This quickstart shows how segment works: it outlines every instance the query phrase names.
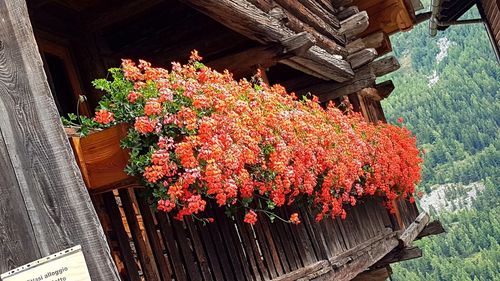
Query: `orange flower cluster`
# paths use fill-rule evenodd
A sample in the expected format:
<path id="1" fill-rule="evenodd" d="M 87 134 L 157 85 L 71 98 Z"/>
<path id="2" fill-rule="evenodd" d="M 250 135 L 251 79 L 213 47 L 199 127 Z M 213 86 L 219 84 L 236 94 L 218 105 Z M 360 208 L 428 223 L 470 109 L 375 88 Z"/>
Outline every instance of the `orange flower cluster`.
<path id="1" fill-rule="evenodd" d="M 114 113 L 104 109 L 101 109 L 95 113 L 94 121 L 95 121 L 98 123 L 105 125 L 110 123 L 114 121 Z"/>
<path id="2" fill-rule="evenodd" d="M 372 195 L 383 196 L 389 200 L 401 195 L 412 197 L 414 186 L 420 179 L 421 160 L 415 138 L 407 129 L 392 125 L 367 123 L 359 114 L 342 112 L 331 104 L 325 109 L 315 100 L 299 100 L 279 85 L 253 84 L 246 80 L 235 81 L 229 72 L 220 73 L 201 64 L 197 53 L 193 53 L 192 61 L 185 65 L 174 63 L 171 71 L 154 67 L 141 60 L 139 66 L 128 60 L 123 60 L 122 69 L 125 80 L 133 84 L 131 92 L 123 94 L 136 112 L 134 128 L 139 135 L 155 140 L 152 147 L 143 153 L 148 159 L 140 171 L 147 184 L 155 189 L 159 211 L 176 212 L 176 218 L 197 214 L 205 209 L 207 200 L 212 200 L 221 206 L 239 206 L 246 209 L 245 222 L 253 224 L 257 221 L 257 200 L 264 200 L 272 208 L 304 201 L 310 202 L 317 211 L 317 221 L 325 217 L 346 216 L 344 204 L 355 205 L 359 198 Z M 293 213 L 289 221 L 296 224 L 300 223 L 298 213 Z"/>

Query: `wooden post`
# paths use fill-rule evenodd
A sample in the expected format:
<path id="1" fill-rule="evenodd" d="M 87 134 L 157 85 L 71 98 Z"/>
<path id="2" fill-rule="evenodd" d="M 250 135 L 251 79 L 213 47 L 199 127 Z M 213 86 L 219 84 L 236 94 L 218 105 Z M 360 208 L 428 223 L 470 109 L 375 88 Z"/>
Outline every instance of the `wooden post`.
<path id="1" fill-rule="evenodd" d="M 0 273 L 42 257 L 79 244 L 82 246 L 92 280 L 120 280 L 102 229 L 81 176 L 59 118 L 44 72 L 24 0 L 0 1 L 0 205 Z"/>

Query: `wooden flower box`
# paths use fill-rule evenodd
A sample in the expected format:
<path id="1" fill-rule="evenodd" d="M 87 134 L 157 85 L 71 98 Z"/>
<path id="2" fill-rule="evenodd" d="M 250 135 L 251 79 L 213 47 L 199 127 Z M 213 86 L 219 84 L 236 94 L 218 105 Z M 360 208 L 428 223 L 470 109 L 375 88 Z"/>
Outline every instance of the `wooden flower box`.
<path id="1" fill-rule="evenodd" d="M 128 162 L 129 156 L 128 151 L 120 147 L 120 141 L 127 133 L 128 127 L 124 124 L 119 125 L 100 131 L 90 133 L 88 136 L 80 137 L 67 131 L 72 148 L 86 186 L 91 193 L 99 193 L 114 189 L 125 187 L 129 187 L 136 182 L 135 178 L 128 175 L 123 171 Z"/>

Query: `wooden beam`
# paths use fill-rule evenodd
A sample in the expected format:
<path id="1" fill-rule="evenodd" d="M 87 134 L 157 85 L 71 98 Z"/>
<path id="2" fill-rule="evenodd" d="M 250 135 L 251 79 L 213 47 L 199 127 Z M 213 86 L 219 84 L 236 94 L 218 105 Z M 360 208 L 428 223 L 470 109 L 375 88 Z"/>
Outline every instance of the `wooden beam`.
<path id="1" fill-rule="evenodd" d="M 408 247 L 400 248 L 398 247 L 389 253 L 372 266 L 372 268 L 376 268 L 385 267 L 389 265 L 390 264 L 403 261 L 422 257 L 422 251 L 420 248 L 416 247 Z"/>
<path id="2" fill-rule="evenodd" d="M 286 60 L 281 61 L 286 64 L 287 60 L 304 67 L 298 70 L 310 69 L 312 75 L 320 78 L 324 77 L 325 80 L 344 81 L 348 81 L 354 77 L 354 74 L 349 64 L 339 56 L 335 56 L 316 46 L 314 46 L 301 56 L 296 56 Z M 314 75 L 315 71 L 318 75 Z M 345 75 L 347 72 L 349 76 Z M 337 67 L 341 65 L 343 67 Z"/>
<path id="3" fill-rule="evenodd" d="M 393 91 L 395 88 L 394 84 L 393 84 L 392 80 L 388 80 L 377 84 L 376 84 L 374 88 L 377 90 L 377 94 L 379 98 L 379 100 L 382 100 L 390 96 L 390 95 Z"/>
<path id="4" fill-rule="evenodd" d="M 299 279 L 300 278 L 307 276 L 324 268 L 328 268 L 330 264 L 327 260 L 322 260 L 307 266 L 305 266 L 286 274 L 273 279 L 270 281 L 294 281 Z"/>
<path id="5" fill-rule="evenodd" d="M 380 77 L 397 70 L 400 68 L 400 64 L 395 56 L 388 56 L 383 58 L 382 58 L 371 63 L 370 62 L 371 70 L 372 68 L 374 74 L 378 77 Z"/>
<path id="6" fill-rule="evenodd" d="M 63 129 L 44 72 L 41 58 L 34 38 L 25 0 L 20 0 L 0 1 L 0 103 L 0 170 L 0 202 L 2 210 L 0 214 L 0 239 L 7 242 L 0 243 L 0 272 L 5 272 L 21 265 L 76 245 L 81 245 L 89 271 L 92 280 L 120 280 L 102 229 Z M 11 209 L 3 209 L 10 206 L 16 206 Z M 13 235 L 6 238 L 5 233 Z"/>
<path id="7" fill-rule="evenodd" d="M 387 280 L 392 273 L 389 267 L 385 267 L 383 268 L 379 268 L 372 270 L 368 270 L 361 273 L 356 276 L 352 281 L 383 281 Z"/>
<path id="8" fill-rule="evenodd" d="M 366 47 L 371 48 L 375 48 L 380 56 L 381 56 L 388 53 L 392 51 L 392 47 L 391 42 L 387 33 L 380 31 L 371 34 L 363 38 L 362 39 Z"/>
<path id="9" fill-rule="evenodd" d="M 348 56 L 347 59 L 350 63 L 353 70 L 357 69 L 364 65 L 373 61 L 377 56 L 377 51 L 373 48 L 367 48 L 359 51 Z"/>
<path id="10" fill-rule="evenodd" d="M 400 236 L 399 238 L 400 242 L 403 247 L 407 247 L 411 245 L 411 244 L 417 237 L 428 223 L 430 218 L 428 214 L 425 212 L 423 212 L 419 214 L 419 215 L 415 220 L 415 221 L 408 226 Z"/>
<path id="11" fill-rule="evenodd" d="M 300 2 L 295 0 L 273 0 L 287 11 L 299 19 L 306 24 L 312 27 L 319 32 L 329 38 L 334 40 L 338 43 L 345 44 L 345 39 L 342 35 L 337 29 L 340 28 L 340 24 L 338 20 L 332 15 L 329 20 L 325 22 L 323 18 L 328 18 L 328 15 L 324 14 L 320 16 L 314 13 Z M 309 6 L 313 6 L 314 5 L 310 0 L 306 0 Z"/>
<path id="12" fill-rule="evenodd" d="M 383 32 L 377 32 L 367 36 L 363 38 L 359 38 L 347 44 L 346 47 L 348 54 L 352 54 L 360 50 L 367 48 L 375 48 L 379 56 L 387 53 L 392 50 L 392 46 L 390 45 L 390 41 L 388 35 Z"/>
<path id="13" fill-rule="evenodd" d="M 265 44 L 276 43 L 280 40 L 297 34 L 277 20 L 250 3 L 244 0 L 182 0 L 196 9 L 232 29 L 252 39 Z M 315 71 L 320 75 L 336 81 L 342 82 L 347 81 L 352 78 L 354 74 L 349 64 L 340 57 L 335 56 L 316 46 L 314 46 L 300 56 L 300 61 L 294 61 L 298 64 Z"/>
<path id="14" fill-rule="evenodd" d="M 395 233 L 390 229 L 386 229 L 385 231 L 344 252 L 329 259 L 317 262 L 311 265 L 291 272 L 283 276 L 271 280 L 274 281 L 290 281 L 295 280 L 299 281 L 312 280 L 320 281 L 333 280 L 350 280 L 368 268 L 392 250 L 399 244 Z"/>
<path id="15" fill-rule="evenodd" d="M 321 1 L 303 0 L 299 0 L 299 1 L 303 6 L 311 11 L 324 21 L 325 23 L 329 25 L 335 29 L 339 29 L 340 27 L 340 22 L 338 18 L 333 14 L 331 9 L 327 8 L 326 8 L 322 5 Z M 330 7 L 333 9 L 332 5 Z"/>
<path id="16" fill-rule="evenodd" d="M 360 12 L 358 7 L 356 6 L 350 6 L 339 11 L 336 15 L 337 18 L 341 21 L 342 21 Z"/>
<path id="17" fill-rule="evenodd" d="M 347 52 L 343 46 L 341 46 L 336 42 L 324 35 L 319 32 L 314 28 L 305 23 L 301 20 L 275 3 L 274 1 L 268 0 L 248 0 L 248 2 L 252 3 L 259 9 L 267 13 L 272 17 L 276 19 L 290 29 L 295 32 L 300 32 L 305 31 L 313 35 L 317 42 L 317 45 L 332 54 L 342 55 L 343 57 L 347 56 Z M 344 38 L 342 38 L 342 42 L 346 42 Z"/>
<path id="18" fill-rule="evenodd" d="M 340 32 L 346 36 L 349 39 L 353 38 L 367 29 L 369 25 L 369 19 L 368 15 L 366 11 L 362 11 L 346 19 L 341 22 L 341 27 Z"/>
<path id="19" fill-rule="evenodd" d="M 282 40 L 281 43 L 257 47 L 223 57 L 206 63 L 209 66 L 220 71 L 227 69 L 231 71 L 235 77 L 244 77 L 245 75 L 252 74 L 259 67 L 267 68 L 275 64 L 281 60 L 302 54 L 314 45 L 315 40 L 311 35 L 306 32 L 303 32 Z"/>
<path id="20" fill-rule="evenodd" d="M 300 89 L 294 89 L 299 94 L 310 93 L 319 97 L 320 102 L 325 102 L 339 97 L 357 92 L 365 88 L 372 87 L 374 86 L 376 78 L 399 68 L 399 65 L 396 58 L 392 56 L 388 56 L 368 64 L 362 67 L 357 70 L 353 79 L 347 82 L 340 83 L 332 82 L 317 83 L 311 86 Z"/>
<path id="21" fill-rule="evenodd" d="M 423 230 L 419 233 L 416 239 L 417 240 L 431 235 L 435 235 L 440 234 L 446 232 L 444 228 L 439 220 L 434 220 L 426 225 Z"/>
<path id="22" fill-rule="evenodd" d="M 363 243 L 366 247 L 351 252 L 351 256 L 347 259 L 347 263 L 345 263 L 339 267 L 326 273 L 313 280 L 350 280 L 368 268 L 396 247 L 398 244 L 393 232 L 388 234 L 379 235 L 369 240 L 369 243 Z M 330 261 L 335 264 L 331 258 Z"/>

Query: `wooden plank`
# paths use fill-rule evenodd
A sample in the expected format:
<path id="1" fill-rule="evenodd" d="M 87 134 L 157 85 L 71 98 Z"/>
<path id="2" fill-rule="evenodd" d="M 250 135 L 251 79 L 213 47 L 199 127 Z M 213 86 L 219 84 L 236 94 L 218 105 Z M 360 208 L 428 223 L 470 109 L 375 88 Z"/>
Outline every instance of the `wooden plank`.
<path id="1" fill-rule="evenodd" d="M 382 58 L 371 63 L 370 62 L 370 66 L 374 74 L 378 77 L 380 77 L 387 74 L 395 71 L 399 69 L 400 68 L 400 64 L 395 56 L 387 56 L 383 58 Z"/>
<path id="2" fill-rule="evenodd" d="M 388 279 L 386 278 L 390 278 L 391 272 L 389 268 L 383 267 L 385 268 L 380 268 L 372 270 L 365 271 L 356 276 L 352 281 L 384 281 Z"/>
<path id="3" fill-rule="evenodd" d="M 297 33 L 305 31 L 311 34 L 316 40 L 317 45 L 332 54 L 336 54 L 345 57 L 347 54 L 346 50 L 336 42 L 326 36 L 322 34 L 312 27 L 304 23 L 301 19 L 296 17 L 292 14 L 276 4 L 274 1 L 266 0 L 247 0 L 261 10 L 267 13 L 293 31 Z M 344 42 L 345 40 L 341 41 Z"/>
<path id="4" fill-rule="evenodd" d="M 172 227 L 174 231 L 178 245 L 181 251 L 187 273 L 191 280 L 202 280 L 201 273 L 193 252 L 192 248 L 190 244 L 189 238 L 184 228 L 184 222 L 173 219 L 171 222 Z"/>
<path id="5" fill-rule="evenodd" d="M 245 225 L 249 233 L 253 232 L 256 238 L 255 241 L 257 245 L 252 245 L 255 253 L 255 246 L 258 246 L 258 251 L 262 252 L 262 257 L 269 271 L 270 277 L 274 278 L 280 275 L 277 268 L 281 266 L 278 259 L 278 263 L 274 262 L 272 253 L 271 252 L 270 247 L 267 242 L 261 226 L 258 224 L 254 226 Z M 282 268 L 281 270 L 281 274 L 283 274 Z"/>
<path id="6" fill-rule="evenodd" d="M 158 269 L 161 276 L 161 280 L 172 280 L 171 274 L 168 269 L 169 269 L 169 265 L 167 265 L 167 260 L 164 253 L 164 250 L 159 240 L 160 238 L 158 234 L 151 210 L 150 204 L 143 194 L 139 194 L 139 190 L 135 190 L 135 195 L 137 199 L 139 210 L 142 217 L 144 226 L 156 263 Z"/>
<path id="7" fill-rule="evenodd" d="M 261 218 L 254 228 L 258 231 L 260 241 L 266 241 L 267 249 L 269 250 L 272 261 L 276 269 L 278 276 L 283 274 L 288 270 L 282 262 L 278 253 L 277 246 L 274 239 L 269 230 L 269 228 L 265 220 L 265 218 Z M 268 264 L 271 262 L 269 259 Z"/>
<path id="8" fill-rule="evenodd" d="M 275 221 L 272 226 L 273 228 L 277 228 L 279 235 L 284 247 L 291 270 L 295 270 L 302 266 L 300 258 L 297 253 L 296 246 L 292 237 L 290 234 L 291 230 L 290 229 L 290 224 L 285 223 L 281 221 Z M 287 213 L 284 212 L 283 208 L 279 209 L 281 210 L 277 210 L 277 213 L 282 217 L 286 219 L 290 217 Z M 295 225 L 291 226 L 295 228 Z"/>
<path id="9" fill-rule="evenodd" d="M 399 238 L 399 239 L 404 247 L 409 246 L 415 239 L 424 228 L 426 226 L 430 219 L 429 215 L 425 212 L 422 212 L 415 220 L 415 221 L 406 228 Z"/>
<path id="10" fill-rule="evenodd" d="M 329 263 L 327 260 L 323 260 L 300 268 L 296 270 L 271 280 L 272 281 L 294 281 L 298 279 L 306 276 L 319 270 L 323 268 L 328 267 Z"/>
<path id="11" fill-rule="evenodd" d="M 368 14 L 366 11 L 362 11 L 346 19 L 341 22 L 341 27 L 340 32 L 345 35 L 348 39 L 353 38 L 360 34 L 368 28 L 369 24 L 369 19 Z"/>
<path id="12" fill-rule="evenodd" d="M 225 280 L 237 280 L 234 273 L 232 269 L 231 262 L 225 246 L 225 242 L 221 235 L 220 229 L 218 225 L 218 219 L 212 223 L 208 224 L 207 223 L 207 227 L 215 245 L 217 245 L 216 250 L 218 258 L 219 257 L 225 278 Z M 217 217 L 213 209 L 213 206 L 211 206 L 205 210 L 206 214 L 211 217 Z"/>
<path id="13" fill-rule="evenodd" d="M 329 256 L 327 252 L 328 250 L 327 242 L 324 238 L 321 231 L 320 225 L 315 220 L 312 216 L 311 211 L 304 208 L 302 212 L 303 224 L 307 232 L 309 237 L 311 237 L 311 241 L 314 250 L 316 254 L 317 260 L 327 259 Z"/>
<path id="14" fill-rule="evenodd" d="M 242 241 L 242 245 L 248 258 L 247 259 L 250 264 L 255 280 L 259 281 L 264 279 L 266 280 L 270 279 L 268 271 L 264 265 L 261 256 L 257 247 L 253 247 L 253 245 L 256 245 L 254 238 L 248 231 L 251 228 L 246 228 L 243 224 L 243 218 L 237 217 L 235 221 L 237 225 L 238 229 L 238 233 L 240 234 Z"/>
<path id="15" fill-rule="evenodd" d="M 303 32 L 281 41 L 282 43 L 256 47 L 207 62 L 207 65 L 217 70 L 222 71 L 226 69 L 230 70 L 235 77 L 243 77 L 246 75 L 253 74 L 258 67 L 267 68 L 275 64 L 279 61 L 290 57 L 302 54 L 314 45 L 315 40 L 311 35 L 306 32 Z"/>
<path id="16" fill-rule="evenodd" d="M 154 256 L 151 248 L 148 242 L 148 238 L 143 236 L 137 217 L 135 210 L 137 206 L 134 206 L 134 203 L 136 203 L 135 198 L 132 198 L 133 194 L 133 189 L 120 189 L 119 193 L 121 201 L 126 218 L 138 255 L 139 259 L 141 263 L 141 267 L 144 275 L 148 281 L 153 280 L 160 280 L 159 271 L 155 263 Z"/>
<path id="17" fill-rule="evenodd" d="M 382 254 L 380 253 L 376 253 L 381 257 L 377 259 L 371 258 L 372 260 L 370 266 L 388 253 L 398 245 L 396 237 L 395 238 L 396 234 L 389 229 L 387 230 L 372 238 L 352 247 L 348 250 L 330 259 L 329 258 L 330 262 L 334 268 L 340 268 L 345 267 L 346 264 L 350 264 L 356 262 L 356 258 L 364 253 L 363 252 L 372 248 L 379 242 L 384 242 L 390 241 L 389 244 L 392 247 Z"/>
<path id="18" fill-rule="evenodd" d="M 300 212 L 300 219 L 302 220 L 301 224 L 290 227 L 293 235 L 293 238 L 297 247 L 297 249 L 303 265 L 307 265 L 312 263 L 318 260 L 315 255 L 313 247 L 311 241 L 311 237 L 309 237 L 304 225 L 303 219 L 304 215 Z"/>
<path id="19" fill-rule="evenodd" d="M 354 79 L 348 82 L 342 83 L 330 83 L 332 82 L 319 83 L 313 86 L 297 91 L 295 92 L 300 93 L 309 92 L 319 97 L 320 102 L 324 102 L 335 99 L 339 97 L 348 95 L 356 92 L 364 88 L 372 86 L 375 83 L 376 77 L 368 66 L 359 69 L 356 73 Z"/>
<path id="20" fill-rule="evenodd" d="M 377 57 L 377 53 L 375 49 L 373 48 L 367 48 L 359 51 L 348 56 L 347 59 L 350 63 L 353 70 L 357 69 L 366 64 L 371 62 Z"/>
<path id="21" fill-rule="evenodd" d="M 205 247 L 208 261 L 210 265 L 211 272 L 213 273 L 215 280 L 224 280 L 224 276 L 218 257 L 217 253 L 214 246 L 215 244 L 208 230 L 208 226 L 201 222 L 197 222 L 196 224 L 199 231 L 204 234 L 200 236 L 202 241 L 201 242 Z M 209 278 L 204 280 L 210 280 Z"/>
<path id="22" fill-rule="evenodd" d="M 360 12 L 359 8 L 356 6 L 350 6 L 348 7 L 343 9 L 339 11 L 336 15 L 337 18 L 341 21 L 342 21 Z"/>
<path id="23" fill-rule="evenodd" d="M 348 82 L 341 83 L 331 82 L 315 83 L 314 85 L 299 89 L 295 89 L 295 93 L 302 94 L 310 93 L 319 97 L 320 102 L 324 102 L 335 99 L 339 97 L 357 92 L 368 87 L 372 87 L 375 83 L 376 78 L 399 69 L 399 64 L 397 60 L 394 56 L 388 56 L 372 62 L 360 68 L 356 71 L 354 79 Z"/>
<path id="24" fill-rule="evenodd" d="M 373 265 L 373 268 L 382 267 L 384 267 L 392 263 L 400 262 L 403 261 L 417 258 L 422 257 L 422 251 L 420 248 L 416 247 L 409 247 L 399 248 L 399 247 L 393 250 Z"/>
<path id="25" fill-rule="evenodd" d="M 309 8 L 317 7 L 316 3 L 309 0 L 301 0 L 297 1 L 289 0 L 273 0 L 278 4 L 298 18 L 306 24 L 312 27 L 324 35 L 332 39 L 337 41 L 339 43 L 344 44 L 345 40 L 340 33 L 335 28 L 340 28 L 340 24 L 338 20 L 334 17 L 325 13 L 320 12 L 321 8 L 316 9 L 317 14 L 313 13 Z"/>
<path id="26" fill-rule="evenodd" d="M 295 33 L 277 20 L 247 1 L 241 0 L 182 0 L 196 9 L 232 29 L 252 39 L 265 44 L 271 43 L 275 43 L 284 38 L 294 35 Z M 353 75 L 352 70 L 346 61 L 334 56 L 317 46 L 313 46 L 299 58 L 303 59 L 299 64 L 306 66 L 324 76 L 334 80 L 343 82 L 349 80 Z"/>
<path id="27" fill-rule="evenodd" d="M 4 141 L 1 128 L 0 129 L 0 241 L 3 241 L 0 245 L 0 272 L 3 273 L 18 266 L 31 262 L 41 257 L 40 250 L 36 242 L 36 239 L 26 207 L 23 203 L 22 195 L 19 184 Z M 28 251 L 20 251 L 19 244 L 25 249 L 31 249 Z M 2 51 L 0 46 L 0 55 Z M 0 60 L 0 66 L 2 65 Z"/>
<path id="28" fill-rule="evenodd" d="M 122 255 L 127 273 L 128 278 L 133 281 L 137 281 L 141 280 L 139 274 L 139 269 L 134 259 L 134 255 L 130 246 L 130 242 L 129 237 L 125 231 L 123 224 L 121 215 L 117 205 L 115 197 L 112 192 L 106 192 L 101 195 L 103 199 L 105 208 L 109 216 L 112 227 L 118 241 L 119 248 Z"/>
<path id="29" fill-rule="evenodd" d="M 119 275 L 113 262 L 105 237 L 61 125 L 55 104 L 45 77 L 42 63 L 33 34 L 25 1 L 20 0 L 0 1 L 0 70 L 0 127 L 3 148 L 7 153 L 11 168 L 3 163 L 2 168 L 7 167 L 0 190 L 4 193 L 5 183 L 15 183 L 8 188 L 18 189 L 8 193 L 11 199 L 19 199 L 19 193 L 24 200 L 15 202 L 18 206 L 19 211 L 10 210 L 2 215 L 1 221 L 11 220 L 15 217 L 4 217 L 10 214 L 17 215 L 19 226 L 13 227 L 10 231 L 21 231 L 17 235 L 13 232 L 13 237 L 20 237 L 26 244 L 1 243 L 0 252 L 9 253 L 16 250 L 17 254 L 7 258 L 9 265 L 4 265 L 4 261 L 0 262 L 0 271 L 6 271 L 20 265 L 33 255 L 40 257 L 54 253 L 76 245 L 81 244 L 91 277 L 95 280 L 119 280 Z M 27 222 L 26 211 L 31 225 L 31 231 L 22 228 Z M 31 246 L 32 254 L 22 254 L 26 249 L 26 245 Z"/>
<path id="30" fill-rule="evenodd" d="M 226 247 L 235 276 L 239 280 L 251 280 L 251 275 L 248 269 L 247 265 L 246 260 L 241 258 L 239 250 L 240 248 L 235 246 L 239 241 L 236 233 L 232 232 L 229 224 L 230 219 L 225 215 L 222 208 L 215 207 L 216 219 L 216 223 L 220 226 L 219 230 L 222 235 L 223 240 Z"/>
<path id="31" fill-rule="evenodd" d="M 321 1 L 303 0 L 299 0 L 304 7 L 305 7 L 311 11 L 320 18 L 327 24 L 331 26 L 335 29 L 339 29 L 340 28 L 340 24 L 339 19 L 333 14 L 336 12 L 331 5 L 331 3 L 325 3 L 328 1 Z"/>
<path id="32" fill-rule="evenodd" d="M 416 238 L 416 240 L 432 235 L 435 235 L 440 234 L 446 232 L 443 226 L 439 220 L 434 220 L 426 225 L 422 231 L 420 232 Z"/>
<path id="33" fill-rule="evenodd" d="M 209 262 L 203 246 L 203 243 L 201 237 L 204 236 L 199 233 L 197 225 L 193 221 L 192 219 L 186 219 L 185 224 L 189 232 L 190 236 L 192 240 L 192 244 L 201 270 L 201 273 L 203 277 L 203 280 L 212 280 Z"/>
<path id="34" fill-rule="evenodd" d="M 175 238 L 173 228 L 170 219 L 166 213 L 159 213 L 156 215 L 162 236 L 168 251 L 169 256 L 172 261 L 173 268 L 176 280 L 181 281 L 189 280 L 185 269 L 183 265 L 182 259 L 179 247 Z"/>
<path id="35" fill-rule="evenodd" d="M 388 80 L 386 81 L 385 81 L 375 85 L 374 87 L 377 91 L 377 96 L 378 94 L 379 99 L 374 98 L 376 99 L 374 100 L 382 100 L 390 96 L 390 95 L 393 91 L 395 88 L 394 84 L 393 84 L 392 80 Z"/>
<path id="36" fill-rule="evenodd" d="M 277 227 L 266 217 L 261 216 L 260 221 L 264 226 L 264 233 L 268 236 L 268 240 L 272 240 L 280 260 L 283 267 L 284 272 L 288 272 L 292 271 L 290 264 L 291 263 L 287 260 L 291 257 L 288 256 L 289 252 L 288 246 L 284 244 L 282 240 L 283 240 L 279 235 Z"/>

